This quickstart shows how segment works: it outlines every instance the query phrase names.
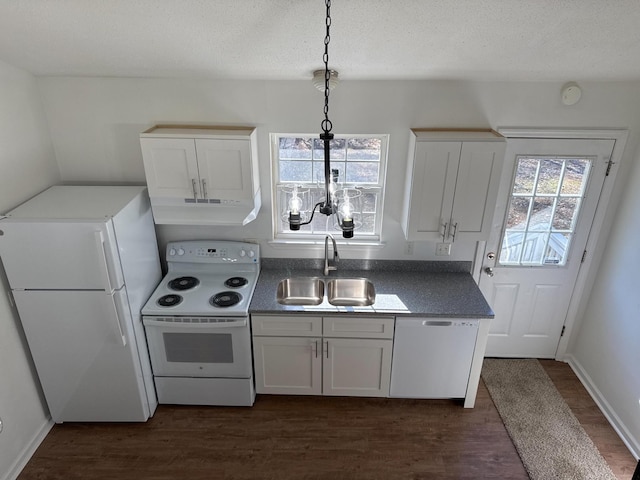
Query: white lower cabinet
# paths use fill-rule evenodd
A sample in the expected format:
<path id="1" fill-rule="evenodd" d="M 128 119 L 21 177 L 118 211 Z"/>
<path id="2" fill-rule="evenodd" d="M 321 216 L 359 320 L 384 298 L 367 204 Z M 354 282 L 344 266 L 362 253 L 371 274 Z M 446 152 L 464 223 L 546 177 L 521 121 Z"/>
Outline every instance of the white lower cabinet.
<path id="1" fill-rule="evenodd" d="M 253 337 L 254 364 L 256 383 L 256 393 L 279 394 L 322 395 L 322 360 L 318 356 L 318 351 L 321 346 L 322 338 L 296 337 Z"/>
<path id="2" fill-rule="evenodd" d="M 383 397 L 389 396 L 393 342 L 394 317 L 382 316 L 365 317 L 349 316 L 252 315 L 254 363 L 257 393 L 276 394 L 325 395 Z M 321 335 L 311 334 L 320 331 Z"/>

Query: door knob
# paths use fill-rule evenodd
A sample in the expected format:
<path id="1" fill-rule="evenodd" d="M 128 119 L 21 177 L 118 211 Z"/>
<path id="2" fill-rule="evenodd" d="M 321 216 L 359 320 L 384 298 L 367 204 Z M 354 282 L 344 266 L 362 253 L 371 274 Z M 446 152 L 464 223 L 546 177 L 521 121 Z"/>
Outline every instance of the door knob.
<path id="1" fill-rule="evenodd" d="M 490 267 L 486 267 L 484 270 L 486 274 L 490 277 L 492 277 L 494 276 L 494 272 L 493 268 Z"/>

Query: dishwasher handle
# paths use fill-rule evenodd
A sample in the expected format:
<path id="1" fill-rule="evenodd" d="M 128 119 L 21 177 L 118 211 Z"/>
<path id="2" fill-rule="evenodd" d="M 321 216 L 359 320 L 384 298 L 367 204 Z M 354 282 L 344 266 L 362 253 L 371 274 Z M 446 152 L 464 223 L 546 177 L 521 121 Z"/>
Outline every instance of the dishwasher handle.
<path id="1" fill-rule="evenodd" d="M 417 318 L 396 318 L 396 330 L 399 328 L 412 328 L 435 327 L 477 327 L 480 322 L 476 319 L 448 319 L 426 318 Z"/>
<path id="2" fill-rule="evenodd" d="M 423 326 L 451 326 L 453 322 L 449 321 L 445 321 L 427 320 L 423 320 L 422 323 Z"/>

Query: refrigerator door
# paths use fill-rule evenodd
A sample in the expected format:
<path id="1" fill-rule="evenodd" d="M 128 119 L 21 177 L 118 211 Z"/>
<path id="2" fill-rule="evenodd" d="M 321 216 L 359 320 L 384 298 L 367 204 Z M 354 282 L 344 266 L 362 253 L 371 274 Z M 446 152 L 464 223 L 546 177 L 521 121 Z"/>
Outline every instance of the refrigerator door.
<path id="1" fill-rule="evenodd" d="M 109 292 L 121 288 L 124 283 L 112 222 L 109 218 L 99 222 L 91 221 L 39 221 L 35 222 L 6 219 L 0 222 L 0 230 L 4 233 L 0 238 L 0 254 L 12 289 L 41 290 L 102 290 Z"/>
<path id="2" fill-rule="evenodd" d="M 126 293 L 122 290 L 109 294 L 98 291 L 13 291 L 15 300 L 25 333 L 52 418 L 57 423 L 72 421 L 82 422 L 97 421 L 146 421 L 151 414 L 135 342 L 131 317 L 126 300 Z"/>

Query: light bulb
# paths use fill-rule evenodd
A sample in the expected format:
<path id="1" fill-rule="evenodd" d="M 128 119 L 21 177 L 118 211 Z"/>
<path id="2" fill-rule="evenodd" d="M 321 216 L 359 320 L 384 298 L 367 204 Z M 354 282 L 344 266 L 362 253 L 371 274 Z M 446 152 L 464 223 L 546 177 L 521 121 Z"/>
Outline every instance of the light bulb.
<path id="1" fill-rule="evenodd" d="M 302 202 L 300 198 L 296 196 L 290 199 L 289 205 L 291 213 L 298 214 L 302 206 Z"/>
<path id="2" fill-rule="evenodd" d="M 348 220 L 347 221 L 352 219 L 352 211 L 353 207 L 350 202 L 346 192 L 345 190 L 343 197 L 343 200 L 340 206 L 340 210 L 344 220 Z"/>
<path id="3" fill-rule="evenodd" d="M 293 186 L 292 196 L 289 201 L 289 206 L 290 212 L 294 214 L 298 214 L 300 212 L 302 205 L 302 200 L 298 195 L 298 193 L 297 186 Z"/>

